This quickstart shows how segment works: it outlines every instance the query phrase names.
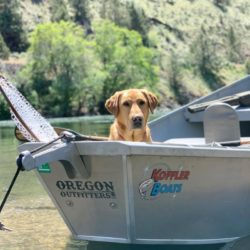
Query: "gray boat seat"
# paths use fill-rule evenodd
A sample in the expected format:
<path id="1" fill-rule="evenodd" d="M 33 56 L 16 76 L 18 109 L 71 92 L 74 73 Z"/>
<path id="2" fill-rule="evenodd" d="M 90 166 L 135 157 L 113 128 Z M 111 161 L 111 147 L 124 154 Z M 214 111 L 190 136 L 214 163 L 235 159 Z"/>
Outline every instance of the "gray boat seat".
<path id="1" fill-rule="evenodd" d="M 204 130 L 205 143 L 221 142 L 240 141 L 240 130 L 239 119 L 237 114 L 234 108 L 228 104 L 222 103 L 217 103 L 209 106 L 204 112 L 203 124 Z"/>
<path id="2" fill-rule="evenodd" d="M 215 142 L 223 143 L 223 145 L 239 145 L 240 141 L 240 128 L 238 116 L 234 108 L 227 104 L 223 103 L 218 103 L 208 106 L 204 112 L 203 122 L 204 132 L 204 138 L 200 137 L 192 138 L 175 138 L 169 139 L 164 143 L 171 144 L 194 145 L 203 145 L 217 143 Z"/>

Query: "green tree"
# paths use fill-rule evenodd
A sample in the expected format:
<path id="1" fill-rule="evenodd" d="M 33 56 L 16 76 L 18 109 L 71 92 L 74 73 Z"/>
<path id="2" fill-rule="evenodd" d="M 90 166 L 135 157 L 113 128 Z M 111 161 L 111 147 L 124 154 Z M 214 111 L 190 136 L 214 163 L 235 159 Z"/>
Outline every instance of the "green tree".
<path id="1" fill-rule="evenodd" d="M 70 17 L 69 16 L 67 5 L 65 1 L 66 0 L 51 0 L 51 5 L 50 3 L 51 9 L 50 7 L 51 13 L 51 20 L 54 22 L 58 22 L 62 20 L 67 21 L 69 21 Z"/>
<path id="2" fill-rule="evenodd" d="M 128 88 L 136 87 L 140 88 L 145 87 L 152 89 L 155 87 L 158 80 L 158 68 L 156 64 L 155 55 L 153 50 L 145 47 L 143 45 L 141 36 L 137 32 L 128 30 L 128 29 L 119 27 L 108 21 L 95 24 L 95 28 L 96 52 L 101 60 L 106 77 L 103 84 L 102 97 L 103 102 L 116 91 Z M 103 103 L 101 103 L 100 107 L 103 112 Z"/>
<path id="3" fill-rule="evenodd" d="M 1 120 L 7 120 L 11 119 L 10 112 L 10 111 L 7 104 L 6 105 L 6 101 L 2 96 L 1 94 L 0 99 L 0 116 Z"/>
<path id="4" fill-rule="evenodd" d="M 38 25 L 31 37 L 31 45 L 29 50 L 30 58 L 28 65 L 21 72 L 19 81 L 21 84 L 20 88 L 31 98 L 31 102 L 45 114 L 53 116 L 67 116 L 80 114 L 82 109 L 87 107 L 88 112 L 94 112 L 99 102 L 100 108 L 100 112 L 104 112 L 104 101 L 117 90 L 133 87 L 146 87 L 150 89 L 154 88 L 158 79 L 157 76 L 157 67 L 155 61 L 155 56 L 152 50 L 143 46 L 141 37 L 137 32 L 116 26 L 110 22 L 103 22 L 95 25 L 95 33 L 84 39 L 82 28 L 72 23 L 62 21 L 58 23 L 51 23 Z"/>
<path id="5" fill-rule="evenodd" d="M 248 59 L 245 63 L 246 72 L 249 76 L 250 72 L 250 60 Z"/>
<path id="6" fill-rule="evenodd" d="M 0 35 L 0 58 L 5 59 L 7 59 L 9 57 L 9 53 L 10 53 L 9 49 L 6 45 L 1 34 Z"/>
<path id="7" fill-rule="evenodd" d="M 149 45 L 149 43 L 147 35 L 147 30 L 149 29 L 146 16 L 143 9 L 139 9 L 135 7 L 134 3 L 131 3 L 130 7 L 129 5 L 129 10 L 131 21 L 131 29 L 135 30 L 141 34 L 143 40 L 143 44 L 147 46 Z"/>
<path id="8" fill-rule="evenodd" d="M 194 42 L 191 47 L 191 52 L 194 57 L 196 67 L 198 67 L 202 77 L 207 81 L 212 90 L 222 86 L 223 84 L 219 74 L 219 72 L 223 65 L 222 56 L 220 52 L 221 44 L 215 39 L 213 31 L 211 33 L 212 27 L 206 27 L 203 25 L 200 30 Z"/>
<path id="9" fill-rule="evenodd" d="M 11 51 L 14 51 L 19 52 L 24 51 L 27 47 L 27 38 L 23 28 L 21 15 L 18 12 L 18 8 L 19 6 L 17 0 L 0 0 L 0 32 L 2 35 L 5 42 Z"/>
<path id="10" fill-rule="evenodd" d="M 88 0 L 72 0 L 70 2 L 74 10 L 74 21 L 79 24 L 81 25 L 85 28 L 86 34 L 91 34 L 92 32 L 90 19 L 89 14 L 89 4 Z"/>
<path id="11" fill-rule="evenodd" d="M 231 0 L 213 0 L 213 2 L 215 5 L 216 6 L 221 9 L 221 10 L 225 12 L 226 11 L 228 6 L 230 6 L 231 2 Z"/>
<path id="12" fill-rule="evenodd" d="M 119 26 L 124 27 L 130 28 L 131 24 L 129 9 L 131 4 L 128 2 L 124 2 L 117 0 L 105 0 L 107 1 L 102 1 L 102 6 L 100 11 L 100 15 L 102 19 L 110 20 L 112 22 Z"/>
<path id="13" fill-rule="evenodd" d="M 101 74 L 97 72 L 99 66 L 95 56 L 91 49 L 94 45 L 83 38 L 83 32 L 80 26 L 67 22 L 62 21 L 58 23 L 50 23 L 38 25 L 36 29 L 32 34 L 29 52 L 31 58 L 27 66 L 22 72 L 20 76 L 20 83 L 28 82 L 31 88 L 22 87 L 27 90 L 34 89 L 37 93 L 37 97 L 33 100 L 38 103 L 44 114 L 54 116 L 69 116 L 74 114 L 78 114 L 83 106 L 87 106 L 87 103 L 92 100 L 101 88 L 99 85 L 102 81 L 99 80 Z"/>
<path id="14" fill-rule="evenodd" d="M 228 57 L 231 62 L 238 63 L 242 63 L 242 60 L 243 58 L 241 54 L 241 45 L 242 47 L 241 40 L 241 39 L 238 35 L 237 37 L 237 32 L 236 32 L 234 27 L 232 26 L 229 27 L 228 36 L 228 47 L 229 45 L 228 53 Z"/>

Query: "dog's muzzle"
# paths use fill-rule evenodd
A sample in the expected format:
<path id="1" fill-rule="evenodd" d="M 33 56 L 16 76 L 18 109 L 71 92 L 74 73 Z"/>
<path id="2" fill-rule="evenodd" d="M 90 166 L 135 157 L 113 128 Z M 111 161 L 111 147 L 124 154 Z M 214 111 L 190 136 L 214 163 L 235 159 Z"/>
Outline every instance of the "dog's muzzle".
<path id="1" fill-rule="evenodd" d="M 132 118 L 132 121 L 133 129 L 138 129 L 142 128 L 143 124 L 143 118 L 140 116 L 136 116 Z"/>

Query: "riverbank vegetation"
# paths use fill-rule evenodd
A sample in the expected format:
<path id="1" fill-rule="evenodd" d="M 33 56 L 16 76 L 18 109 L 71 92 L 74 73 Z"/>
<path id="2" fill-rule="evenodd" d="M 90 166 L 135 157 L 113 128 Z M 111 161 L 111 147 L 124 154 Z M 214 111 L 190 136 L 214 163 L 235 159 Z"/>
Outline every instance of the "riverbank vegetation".
<path id="1" fill-rule="evenodd" d="M 134 87 L 147 88 L 158 95 L 161 106 L 171 108 L 177 104 L 181 105 L 245 76 L 250 73 L 250 45 L 248 41 L 250 34 L 250 21 L 248 17 L 250 12 L 250 3 L 246 0 L 208 0 L 204 1 L 192 0 L 163 0 L 149 1 L 130 0 L 125 1 L 117 0 L 97 1 L 85 0 L 26 0 L 22 1 L 12 0 L 0 0 L 0 72 L 16 83 L 19 89 L 35 107 L 44 115 L 50 117 L 68 116 L 90 114 L 102 114 L 106 112 L 104 105 L 105 100 L 117 90 Z M 0 119 L 6 119 L 9 115 L 6 104 L 0 95 Z"/>

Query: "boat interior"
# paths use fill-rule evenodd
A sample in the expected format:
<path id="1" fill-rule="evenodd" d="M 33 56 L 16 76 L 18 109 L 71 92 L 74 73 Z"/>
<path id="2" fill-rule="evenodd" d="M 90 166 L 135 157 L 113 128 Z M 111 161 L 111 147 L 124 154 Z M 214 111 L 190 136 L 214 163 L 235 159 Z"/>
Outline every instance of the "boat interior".
<path id="1" fill-rule="evenodd" d="M 198 113 L 194 113 L 195 121 L 202 123 L 204 135 L 204 137 L 182 138 L 177 138 L 169 139 L 164 142 L 168 143 L 179 144 L 202 145 L 240 146 L 250 143 L 250 137 L 241 137 L 240 119 L 239 118 L 238 112 L 242 112 L 242 107 L 237 108 L 225 103 L 218 102 L 208 106 L 205 110 Z M 192 118 L 188 121 L 192 123 Z M 244 106 L 243 110 L 247 110 Z M 248 107 L 248 113 L 250 110 Z M 196 119 L 198 115 L 199 119 Z"/>
<path id="2" fill-rule="evenodd" d="M 205 97 L 199 99 L 191 103 L 156 120 L 151 122 L 150 126 L 153 140 L 173 144 L 202 145 L 210 145 L 215 144 L 225 146 L 250 146 L 250 102 L 250 78 L 248 77 L 230 86 L 225 87 Z"/>

